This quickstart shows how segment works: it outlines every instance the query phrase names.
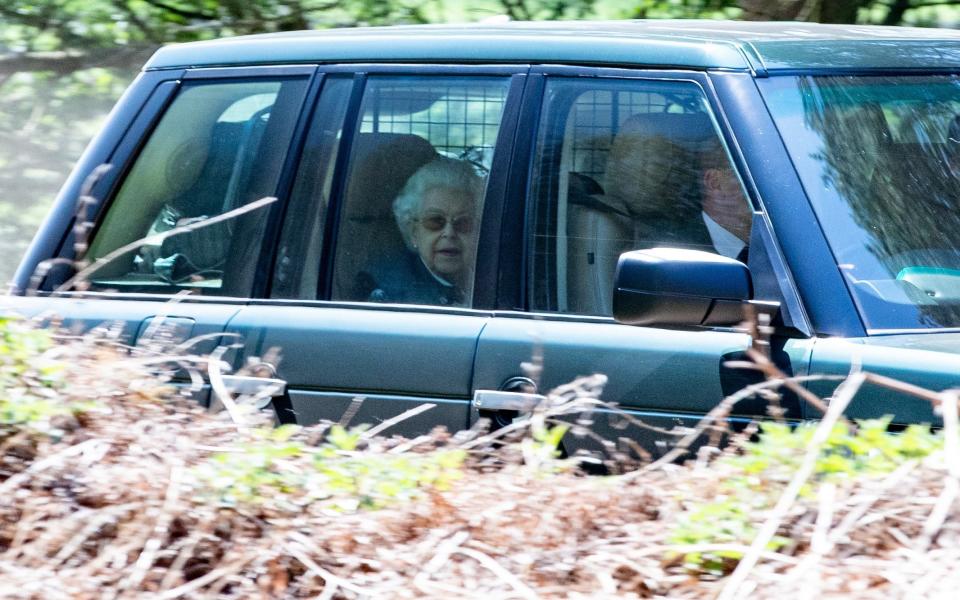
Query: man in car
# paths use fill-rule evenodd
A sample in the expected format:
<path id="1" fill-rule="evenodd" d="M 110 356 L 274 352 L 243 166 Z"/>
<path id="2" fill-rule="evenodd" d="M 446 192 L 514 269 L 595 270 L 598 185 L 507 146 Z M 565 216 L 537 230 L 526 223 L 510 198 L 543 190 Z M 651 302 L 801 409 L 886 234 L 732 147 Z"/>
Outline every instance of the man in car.
<path id="1" fill-rule="evenodd" d="M 745 197 L 739 180 L 724 149 L 718 145 L 703 153 L 701 182 L 702 202 L 702 218 L 712 244 L 716 252 L 724 256 L 746 262 L 752 216 L 748 201 Z"/>

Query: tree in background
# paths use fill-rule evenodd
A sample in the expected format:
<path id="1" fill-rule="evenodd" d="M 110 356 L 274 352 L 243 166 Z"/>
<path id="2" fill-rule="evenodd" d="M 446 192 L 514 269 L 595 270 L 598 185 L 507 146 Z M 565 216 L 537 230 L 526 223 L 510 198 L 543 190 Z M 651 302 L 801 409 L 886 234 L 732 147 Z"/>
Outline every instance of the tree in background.
<path id="1" fill-rule="evenodd" d="M 677 0 L 368 0 L 0 0 L 0 191 L 0 282 L 8 280 L 23 249 L 62 181 L 116 98 L 149 56 L 162 44 L 267 32 L 372 25 L 475 21 L 500 15 L 516 20 L 550 20 L 580 18 L 738 18 L 756 20 L 805 20 L 840 23 L 951 25 L 960 18 L 959 0 Z"/>

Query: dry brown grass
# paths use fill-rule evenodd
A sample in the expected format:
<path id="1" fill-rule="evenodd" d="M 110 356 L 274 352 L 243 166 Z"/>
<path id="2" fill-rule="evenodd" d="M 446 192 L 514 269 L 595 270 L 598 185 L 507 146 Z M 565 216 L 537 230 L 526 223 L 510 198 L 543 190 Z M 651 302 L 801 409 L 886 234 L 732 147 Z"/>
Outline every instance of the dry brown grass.
<path id="1" fill-rule="evenodd" d="M 264 484 L 254 498 L 227 498 L 204 474 L 214 455 L 238 455 L 264 442 L 265 416 L 242 411 L 239 425 L 224 412 L 210 414 L 175 393 L 156 372 L 166 359 L 89 338 L 62 341 L 27 361 L 37 366 L 63 360 L 62 385 L 50 387 L 33 368 L 21 373 L 14 391 L 26 398 L 46 396 L 70 406 L 97 401 L 74 415 L 52 415 L 38 427 L 5 425 L 0 432 L 0 597 L 22 598 L 232 597 L 411 598 L 661 597 L 690 598 L 862 597 L 873 598 L 954 597 L 959 586 L 960 524 L 955 504 L 958 480 L 956 439 L 924 459 L 907 461 L 883 476 L 824 482 L 809 489 L 817 437 L 786 479 L 770 486 L 775 504 L 749 515 L 756 547 L 749 542 L 679 546 L 670 536 L 676 523 L 692 511 L 729 493 L 723 482 L 740 475 L 734 463 L 718 459 L 695 461 L 683 466 L 667 461 L 622 476 L 588 477 L 545 453 L 526 434 L 502 442 L 471 431 L 452 436 L 441 431 L 411 441 L 381 436 L 361 438 L 355 448 L 330 446 L 331 429 L 324 425 L 299 431 L 290 440 L 301 452 L 276 459 L 265 469 L 293 482 L 286 491 Z M 332 464 L 390 465 L 398 457 L 409 457 L 414 470 L 454 451 L 467 457 L 448 477 L 413 484 L 405 495 L 383 497 L 364 510 L 351 503 L 358 492 L 312 487 L 309 478 L 320 453 Z M 517 430 L 523 434 L 553 415 L 592 405 L 599 379 L 571 385 L 551 409 Z M 684 566 L 684 554 L 733 550 L 743 556 L 715 575 Z M 821 430 L 840 418 L 841 405 L 856 393 L 855 379 L 834 401 Z M 956 433 L 956 396 L 944 395 L 946 416 L 947 427 Z M 790 544 L 770 550 L 761 537 L 774 534 L 790 537 Z M 180 357 L 202 367 L 203 358 Z"/>

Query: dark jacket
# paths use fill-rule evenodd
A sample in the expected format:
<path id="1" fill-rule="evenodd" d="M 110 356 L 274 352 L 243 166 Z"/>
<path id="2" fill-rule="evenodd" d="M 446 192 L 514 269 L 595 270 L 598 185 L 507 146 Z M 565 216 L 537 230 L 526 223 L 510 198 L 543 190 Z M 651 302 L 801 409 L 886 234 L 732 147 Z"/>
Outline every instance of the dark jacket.
<path id="1" fill-rule="evenodd" d="M 402 256 L 358 273 L 355 294 L 356 298 L 374 302 L 418 304 L 449 306 L 462 306 L 466 304 L 463 291 L 454 286 L 445 285 L 432 275 L 418 255 L 411 252 L 404 252 Z"/>

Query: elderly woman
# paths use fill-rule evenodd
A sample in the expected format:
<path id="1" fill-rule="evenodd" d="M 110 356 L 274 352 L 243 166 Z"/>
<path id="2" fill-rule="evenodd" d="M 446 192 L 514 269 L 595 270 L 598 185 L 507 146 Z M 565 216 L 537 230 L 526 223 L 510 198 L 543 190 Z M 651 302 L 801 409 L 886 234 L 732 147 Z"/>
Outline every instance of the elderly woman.
<path id="1" fill-rule="evenodd" d="M 461 306 L 469 305 L 477 240 L 478 215 L 484 182 L 469 163 L 441 156 L 424 165 L 411 176 L 393 203 L 393 211 L 408 252 L 375 277 L 374 288 L 369 297 L 370 301 Z"/>

